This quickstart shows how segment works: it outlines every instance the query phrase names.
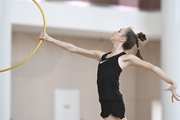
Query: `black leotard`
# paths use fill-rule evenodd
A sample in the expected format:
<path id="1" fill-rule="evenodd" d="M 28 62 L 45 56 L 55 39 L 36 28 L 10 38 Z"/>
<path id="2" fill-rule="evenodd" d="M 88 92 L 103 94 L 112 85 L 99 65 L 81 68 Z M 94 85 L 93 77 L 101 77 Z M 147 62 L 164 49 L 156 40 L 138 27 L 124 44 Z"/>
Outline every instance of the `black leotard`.
<path id="1" fill-rule="evenodd" d="M 118 63 L 118 58 L 122 55 L 127 54 L 124 52 L 122 52 L 116 55 L 109 58 L 106 58 L 107 55 L 111 53 L 110 52 L 108 53 L 107 53 L 102 56 L 98 66 L 97 80 L 98 90 L 99 97 L 99 101 L 122 101 L 122 95 L 119 90 L 119 77 L 122 70 Z"/>

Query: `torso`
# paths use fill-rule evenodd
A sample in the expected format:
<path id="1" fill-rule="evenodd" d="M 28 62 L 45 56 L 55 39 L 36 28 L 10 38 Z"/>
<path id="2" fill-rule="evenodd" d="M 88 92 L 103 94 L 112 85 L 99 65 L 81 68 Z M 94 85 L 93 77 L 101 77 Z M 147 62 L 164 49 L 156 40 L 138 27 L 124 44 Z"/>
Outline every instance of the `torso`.
<path id="1" fill-rule="evenodd" d="M 107 56 L 111 53 L 107 53 L 103 55 L 99 63 L 98 68 L 98 78 L 97 82 L 98 86 L 99 100 L 102 101 L 120 101 L 122 100 L 122 96 L 120 92 L 119 91 L 119 77 L 122 70 L 120 65 L 124 66 L 123 65 L 123 61 L 122 63 L 120 58 L 126 54 L 125 52 L 122 52 L 113 56 Z M 119 60 L 120 62 L 122 64 L 119 64 Z"/>
<path id="2" fill-rule="evenodd" d="M 123 71 L 125 68 L 128 67 L 129 63 L 128 63 L 130 59 L 130 56 L 133 56 L 131 54 L 126 54 L 118 58 L 118 63 L 119 63 L 119 65 Z M 112 54 L 112 53 L 109 54 L 106 56 L 106 58 L 110 58 L 118 54 Z M 99 57 L 99 60 L 101 60 L 101 58 L 104 54 L 106 54 L 106 53 L 104 53 L 101 55 L 101 57 Z M 121 53 L 121 52 L 120 52 Z M 119 53 L 118 53 L 119 54 Z"/>

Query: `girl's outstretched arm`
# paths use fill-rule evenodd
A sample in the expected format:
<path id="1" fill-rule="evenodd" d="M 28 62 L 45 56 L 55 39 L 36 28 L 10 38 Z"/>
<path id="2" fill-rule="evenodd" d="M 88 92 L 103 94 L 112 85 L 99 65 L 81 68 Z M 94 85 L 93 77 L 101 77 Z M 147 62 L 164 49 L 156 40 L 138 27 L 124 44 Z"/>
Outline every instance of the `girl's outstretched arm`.
<path id="1" fill-rule="evenodd" d="M 157 75 L 163 80 L 171 85 L 169 88 L 165 89 L 165 91 L 171 91 L 172 95 L 171 100 L 172 98 L 172 102 L 174 102 L 173 98 L 174 100 L 174 98 L 178 101 L 180 101 L 180 96 L 176 93 L 177 85 L 175 82 L 175 81 L 172 80 L 163 70 L 156 66 L 155 66 L 152 64 L 148 62 L 144 61 L 133 55 L 128 55 L 128 65 L 135 66 L 139 67 L 144 68 L 153 72 Z"/>
<path id="2" fill-rule="evenodd" d="M 43 31 L 37 39 L 40 40 L 42 39 L 44 41 L 50 42 L 62 48 L 63 49 L 72 53 L 74 53 L 85 56 L 86 57 L 92 58 L 97 60 L 100 61 L 101 57 L 104 53 L 104 52 L 96 50 L 87 50 L 76 46 L 70 43 L 64 42 L 53 38 L 46 33 L 44 32 Z"/>

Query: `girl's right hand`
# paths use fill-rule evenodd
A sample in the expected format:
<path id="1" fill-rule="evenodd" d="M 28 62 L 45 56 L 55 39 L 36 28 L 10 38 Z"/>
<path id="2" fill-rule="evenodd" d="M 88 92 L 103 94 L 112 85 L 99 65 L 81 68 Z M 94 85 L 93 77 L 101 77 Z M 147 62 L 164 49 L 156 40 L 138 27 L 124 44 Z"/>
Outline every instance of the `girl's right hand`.
<path id="1" fill-rule="evenodd" d="M 46 32 L 42 32 L 37 39 L 39 40 L 48 41 L 49 39 L 49 37 L 47 33 Z"/>
<path id="2" fill-rule="evenodd" d="M 174 98 L 178 101 L 180 101 L 180 96 L 176 93 L 177 85 L 178 84 L 173 84 L 168 88 L 164 90 L 166 91 L 170 91 L 172 94 L 171 98 L 172 102 L 174 102 Z"/>

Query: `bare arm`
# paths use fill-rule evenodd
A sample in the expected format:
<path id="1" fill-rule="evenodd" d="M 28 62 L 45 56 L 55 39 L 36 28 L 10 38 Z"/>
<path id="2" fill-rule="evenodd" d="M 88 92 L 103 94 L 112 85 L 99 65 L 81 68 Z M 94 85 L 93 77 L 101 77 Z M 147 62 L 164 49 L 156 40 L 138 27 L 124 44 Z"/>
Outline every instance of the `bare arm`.
<path id="1" fill-rule="evenodd" d="M 74 53 L 87 57 L 95 59 L 99 61 L 100 61 L 101 57 L 101 56 L 105 53 L 97 50 L 87 50 L 76 46 L 70 43 L 68 43 L 55 39 L 51 37 L 46 33 L 42 32 L 44 33 L 41 33 L 38 39 L 40 40 L 41 39 L 45 41 L 50 42 L 62 48 L 63 49 L 72 53 Z"/>
<path id="2" fill-rule="evenodd" d="M 178 96 L 176 92 L 177 86 L 177 84 L 161 69 L 159 67 L 155 66 L 152 64 L 148 62 L 144 61 L 133 55 L 129 55 L 128 58 L 128 65 L 133 66 L 135 66 L 143 68 L 151 71 L 161 78 L 161 79 L 170 84 L 172 85 L 170 87 L 165 90 L 167 91 L 171 91 L 172 93 L 172 101 L 173 103 L 173 98 L 174 98 L 178 101 L 180 101 L 180 98 L 177 97 L 180 97 L 179 94 Z"/>

